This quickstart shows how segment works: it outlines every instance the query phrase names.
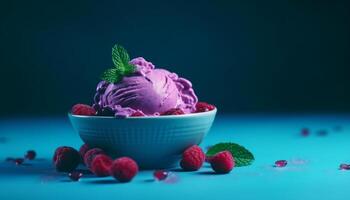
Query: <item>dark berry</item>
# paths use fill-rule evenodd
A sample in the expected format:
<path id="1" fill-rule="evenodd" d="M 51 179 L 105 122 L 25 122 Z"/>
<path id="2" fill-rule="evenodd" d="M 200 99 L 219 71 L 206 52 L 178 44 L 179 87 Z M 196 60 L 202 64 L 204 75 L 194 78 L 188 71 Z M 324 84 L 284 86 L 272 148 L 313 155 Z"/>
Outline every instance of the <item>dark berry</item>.
<path id="1" fill-rule="evenodd" d="M 207 103 L 205 102 L 198 102 L 196 105 L 196 111 L 197 113 L 201 112 L 205 112 L 210 111 L 215 109 L 215 106 Z"/>
<path id="2" fill-rule="evenodd" d="M 103 150 L 98 148 L 94 148 L 92 149 L 91 149 L 85 153 L 84 158 L 84 162 L 87 168 L 90 169 L 91 167 L 91 162 L 93 161 L 94 157 L 100 154 L 105 154 Z"/>
<path id="3" fill-rule="evenodd" d="M 171 109 L 160 114 L 163 115 L 181 115 L 185 114 L 184 111 L 179 108 L 175 108 Z"/>
<path id="4" fill-rule="evenodd" d="M 134 176 L 138 173 L 138 166 L 136 162 L 132 159 L 127 157 L 122 157 L 113 161 L 112 165 L 110 169 L 110 175 L 111 175 L 116 179 L 121 182 L 128 182 L 132 180 Z"/>
<path id="5" fill-rule="evenodd" d="M 85 153 L 91 149 L 91 148 L 88 144 L 84 144 L 80 147 L 79 152 L 81 158 L 81 162 L 84 163 L 84 157 Z"/>
<path id="6" fill-rule="evenodd" d="M 35 159 L 36 156 L 36 152 L 33 150 L 28 150 L 25 156 L 26 159 L 31 160 Z"/>
<path id="7" fill-rule="evenodd" d="M 79 180 L 83 175 L 84 174 L 78 171 L 74 171 L 69 173 L 68 172 L 68 177 L 73 181 L 79 181 Z"/>
<path id="8" fill-rule="evenodd" d="M 66 146 L 62 146 L 62 147 L 57 148 L 54 154 L 53 158 L 53 162 L 55 166 L 57 171 L 62 172 L 69 172 L 73 171 L 77 167 L 80 162 L 80 156 L 78 152 L 78 151 L 71 147 Z"/>
<path id="9" fill-rule="evenodd" d="M 88 105 L 82 104 L 77 104 L 73 106 L 71 112 L 73 113 L 71 114 L 78 115 L 83 115 L 92 116 L 96 114 L 96 110 L 92 107 Z"/>
<path id="10" fill-rule="evenodd" d="M 107 106 L 107 107 L 102 108 L 98 111 L 97 115 L 102 116 L 114 116 L 115 114 L 115 113 L 112 108 L 111 108 Z"/>
<path id="11" fill-rule="evenodd" d="M 91 163 L 91 171 L 97 176 L 102 177 L 107 176 L 109 175 L 109 171 L 113 162 L 113 161 L 109 156 L 102 154 L 100 154 L 95 156 Z"/>

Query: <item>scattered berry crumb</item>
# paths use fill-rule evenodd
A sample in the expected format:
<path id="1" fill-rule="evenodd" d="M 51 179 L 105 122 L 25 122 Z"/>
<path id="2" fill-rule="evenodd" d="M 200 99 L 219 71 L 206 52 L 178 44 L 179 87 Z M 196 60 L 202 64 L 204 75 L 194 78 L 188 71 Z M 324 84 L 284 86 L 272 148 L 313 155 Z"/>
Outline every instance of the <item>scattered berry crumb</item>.
<path id="1" fill-rule="evenodd" d="M 310 134 L 310 130 L 307 128 L 302 128 L 301 131 L 301 135 L 306 137 L 307 136 L 311 135 Z"/>
<path id="2" fill-rule="evenodd" d="M 154 170 L 153 176 L 155 180 L 160 181 L 164 180 L 168 177 L 169 173 L 168 171 L 162 170 L 156 170 L 155 172 Z"/>
<path id="3" fill-rule="evenodd" d="M 285 167 L 287 164 L 288 163 L 287 160 L 277 160 L 276 162 L 275 160 L 275 165 L 273 166 L 277 167 L 282 168 L 280 167 Z"/>
<path id="4" fill-rule="evenodd" d="M 23 158 L 18 158 L 14 160 L 14 161 L 16 165 L 20 165 L 23 164 L 24 160 Z"/>
<path id="5" fill-rule="evenodd" d="M 342 163 L 344 164 L 340 164 L 339 169 L 342 170 L 350 170 L 350 164 L 346 164 Z"/>
<path id="6" fill-rule="evenodd" d="M 79 180 L 83 175 L 84 174 L 78 171 L 73 171 L 75 172 L 68 173 L 68 177 L 73 181 L 79 181 Z"/>

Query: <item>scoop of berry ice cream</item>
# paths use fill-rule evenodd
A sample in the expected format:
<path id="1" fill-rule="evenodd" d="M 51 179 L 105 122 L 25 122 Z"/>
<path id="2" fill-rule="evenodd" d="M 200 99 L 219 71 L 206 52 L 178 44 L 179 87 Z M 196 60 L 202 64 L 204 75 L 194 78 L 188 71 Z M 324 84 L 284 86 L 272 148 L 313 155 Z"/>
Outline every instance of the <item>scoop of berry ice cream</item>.
<path id="1" fill-rule="evenodd" d="M 136 72 L 130 76 L 123 77 L 121 81 L 116 83 L 108 83 L 102 80 L 97 86 L 95 98 L 94 97 L 95 108 L 100 109 L 108 107 L 114 112 L 116 117 L 127 117 L 131 115 L 136 111 L 141 112 L 146 115 L 158 115 L 158 114 L 174 108 L 180 108 L 186 113 L 190 113 L 195 111 L 195 106 L 198 100 L 193 90 L 191 82 L 186 79 L 180 77 L 176 74 L 163 69 L 155 69 L 154 65 L 143 58 L 139 57 L 130 61 L 130 64 L 136 65 Z"/>

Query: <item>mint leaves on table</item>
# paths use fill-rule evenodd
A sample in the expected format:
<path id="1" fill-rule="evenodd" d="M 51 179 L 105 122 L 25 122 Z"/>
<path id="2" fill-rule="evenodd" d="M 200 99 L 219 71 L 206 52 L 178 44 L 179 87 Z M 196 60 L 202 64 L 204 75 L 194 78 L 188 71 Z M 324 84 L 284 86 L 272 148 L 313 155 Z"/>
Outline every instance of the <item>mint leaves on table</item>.
<path id="1" fill-rule="evenodd" d="M 114 66 L 113 68 L 108 69 L 103 73 L 102 78 L 104 80 L 110 83 L 115 83 L 120 81 L 123 77 L 124 76 L 130 75 L 135 72 L 136 68 L 133 64 L 129 64 L 130 58 L 126 50 L 121 46 L 117 44 L 113 46 L 112 51 L 112 59 Z"/>
<path id="2" fill-rule="evenodd" d="M 207 157 L 209 157 L 213 156 L 218 153 L 224 151 L 230 151 L 234 158 L 236 167 L 247 166 L 251 164 L 255 159 L 252 153 L 248 150 L 242 146 L 235 143 L 231 143 L 230 142 L 226 143 L 219 143 L 209 148 L 206 154 Z"/>

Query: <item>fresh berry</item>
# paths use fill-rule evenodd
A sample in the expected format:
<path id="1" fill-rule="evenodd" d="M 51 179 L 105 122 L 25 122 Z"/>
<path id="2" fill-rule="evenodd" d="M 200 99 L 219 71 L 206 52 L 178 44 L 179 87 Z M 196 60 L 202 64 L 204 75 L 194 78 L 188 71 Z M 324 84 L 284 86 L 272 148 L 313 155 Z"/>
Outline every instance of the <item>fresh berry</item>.
<path id="1" fill-rule="evenodd" d="M 169 173 L 168 171 L 161 170 L 158 170 L 154 171 L 153 175 L 155 180 L 160 181 L 164 180 L 168 177 Z"/>
<path id="2" fill-rule="evenodd" d="M 205 102 L 198 102 L 196 105 L 196 111 L 197 113 L 201 112 L 205 112 L 210 111 L 215 109 L 215 106 L 207 103 Z"/>
<path id="3" fill-rule="evenodd" d="M 14 160 L 15 164 L 17 165 L 21 165 L 24 161 L 24 159 L 22 158 L 18 158 Z"/>
<path id="4" fill-rule="evenodd" d="M 26 159 L 31 160 L 35 159 L 36 156 L 36 152 L 33 150 L 28 150 L 25 156 Z"/>
<path id="5" fill-rule="evenodd" d="M 78 115 L 83 115 L 92 116 L 96 114 L 96 110 L 92 107 L 88 105 L 82 104 L 77 104 L 73 106 L 71 112 L 73 113 L 71 114 Z"/>
<path id="6" fill-rule="evenodd" d="M 275 162 L 275 167 L 285 167 L 287 164 L 288 163 L 287 160 L 278 160 L 276 161 Z"/>
<path id="7" fill-rule="evenodd" d="M 136 111 L 129 116 L 131 117 L 136 117 L 145 116 L 145 114 L 140 111 Z"/>
<path id="8" fill-rule="evenodd" d="M 184 151 L 182 155 L 182 159 L 180 163 L 180 166 L 186 171 L 195 171 L 199 169 L 203 164 L 205 160 L 205 155 L 201 148 L 195 144 Z"/>
<path id="9" fill-rule="evenodd" d="M 179 108 L 175 108 L 171 109 L 160 114 L 163 115 L 181 115 L 185 114 L 184 111 Z"/>
<path id="10" fill-rule="evenodd" d="M 94 148 L 92 149 L 91 149 L 85 153 L 84 158 L 84 162 L 87 168 L 90 169 L 91 167 L 91 163 L 95 156 L 96 156 L 100 154 L 105 154 L 103 150 L 98 148 Z"/>
<path id="11" fill-rule="evenodd" d="M 73 181 L 79 181 L 79 180 L 83 175 L 84 174 L 78 171 L 73 171 L 75 172 L 68 173 L 68 177 Z"/>
<path id="12" fill-rule="evenodd" d="M 78 151 L 71 147 L 65 146 L 61 146 L 63 147 L 58 147 L 55 152 L 53 158 L 53 162 L 55 166 L 57 171 L 64 172 L 69 172 L 74 170 L 79 165 L 80 161 L 80 156 L 78 152 Z"/>
<path id="13" fill-rule="evenodd" d="M 91 171 L 97 176 L 102 177 L 107 176 L 109 175 L 109 171 L 113 162 L 113 160 L 109 157 L 108 156 L 103 154 L 100 154 L 95 156 L 91 164 Z"/>
<path id="14" fill-rule="evenodd" d="M 138 166 L 136 162 L 132 159 L 127 157 L 122 157 L 113 161 L 112 165 L 110 169 L 110 175 L 111 175 L 116 179 L 121 182 L 127 182 L 131 181 L 138 171 Z"/>
<path id="15" fill-rule="evenodd" d="M 81 158 L 81 162 L 84 163 L 84 157 L 85 153 L 91 149 L 91 148 L 88 144 L 84 144 L 80 147 L 79 152 Z"/>
<path id="16" fill-rule="evenodd" d="M 213 170 L 217 173 L 224 174 L 224 173 L 228 173 L 234 168 L 235 164 L 234 158 L 233 158 L 232 154 L 228 151 L 224 151 L 217 153 L 217 154 L 210 158 L 210 163 Z"/>

